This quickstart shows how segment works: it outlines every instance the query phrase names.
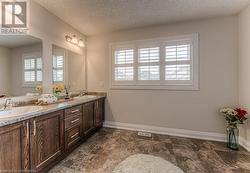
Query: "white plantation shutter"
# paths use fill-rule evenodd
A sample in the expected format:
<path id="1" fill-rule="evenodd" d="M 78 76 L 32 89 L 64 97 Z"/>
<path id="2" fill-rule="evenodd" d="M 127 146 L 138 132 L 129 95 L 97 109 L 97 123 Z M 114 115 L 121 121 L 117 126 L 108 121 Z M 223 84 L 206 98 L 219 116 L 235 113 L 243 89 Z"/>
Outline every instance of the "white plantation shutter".
<path id="1" fill-rule="evenodd" d="M 138 80 L 146 81 L 155 80 L 160 80 L 160 48 L 158 47 L 152 47 L 150 48 L 142 48 L 138 49 Z"/>
<path id="2" fill-rule="evenodd" d="M 192 79 L 191 78 L 192 58 L 191 60 L 192 52 L 192 44 L 190 43 L 175 42 L 177 43 L 172 43 L 166 46 L 165 49 L 165 54 L 166 52 L 165 59 L 165 80 L 180 81 L 189 81 Z"/>
<path id="3" fill-rule="evenodd" d="M 25 71 L 24 74 L 24 78 L 25 82 L 35 82 L 35 71 Z"/>
<path id="4" fill-rule="evenodd" d="M 134 66 L 133 68 L 134 60 L 134 50 L 132 49 L 126 49 L 122 50 L 115 50 L 114 53 L 114 80 L 117 81 L 130 81 L 134 80 Z"/>
<path id="5" fill-rule="evenodd" d="M 112 52 L 111 63 L 111 75 L 112 79 L 110 84 L 112 88 L 117 89 L 155 89 L 186 90 L 198 90 L 198 34 L 192 34 L 190 35 L 173 37 L 169 38 L 165 38 L 119 43 L 114 43 L 111 48 Z"/>
<path id="6" fill-rule="evenodd" d="M 37 71 L 36 75 L 37 79 L 38 82 L 42 82 L 42 59 L 40 58 L 38 58 L 36 64 L 37 62 Z"/>
<path id="7" fill-rule="evenodd" d="M 53 82 L 63 82 L 64 80 L 64 55 L 62 54 L 60 55 L 54 55 L 53 58 Z"/>
<path id="8" fill-rule="evenodd" d="M 42 59 L 41 57 L 37 57 L 39 56 L 38 53 L 33 53 L 35 54 L 31 54 L 23 55 L 23 62 L 24 66 L 23 68 L 24 74 L 23 81 L 24 85 L 35 85 L 42 82 Z"/>
<path id="9" fill-rule="evenodd" d="M 116 65 L 123 64 L 133 64 L 134 60 L 134 51 L 133 49 L 130 49 L 126 50 L 119 50 L 115 51 L 115 63 Z"/>
<path id="10" fill-rule="evenodd" d="M 24 60 L 24 82 L 35 82 L 35 58 L 27 58 L 25 59 Z"/>

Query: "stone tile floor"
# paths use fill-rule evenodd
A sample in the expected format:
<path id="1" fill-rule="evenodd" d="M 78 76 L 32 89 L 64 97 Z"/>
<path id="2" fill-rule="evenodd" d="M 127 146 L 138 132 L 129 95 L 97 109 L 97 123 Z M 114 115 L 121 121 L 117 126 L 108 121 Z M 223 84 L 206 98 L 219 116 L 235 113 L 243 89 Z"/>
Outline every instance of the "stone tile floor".
<path id="1" fill-rule="evenodd" d="M 136 132 L 116 129 L 103 128 L 70 154 L 67 158 L 62 161 L 51 170 L 50 173 L 112 173 L 112 171 L 118 164 L 131 155 L 140 153 L 153 155 L 161 157 L 179 167 L 186 173 L 250 173 L 250 153 L 242 148 L 238 151 L 232 151 L 227 148 L 225 143 L 193 139 L 155 134 L 150 138 L 139 137 Z"/>

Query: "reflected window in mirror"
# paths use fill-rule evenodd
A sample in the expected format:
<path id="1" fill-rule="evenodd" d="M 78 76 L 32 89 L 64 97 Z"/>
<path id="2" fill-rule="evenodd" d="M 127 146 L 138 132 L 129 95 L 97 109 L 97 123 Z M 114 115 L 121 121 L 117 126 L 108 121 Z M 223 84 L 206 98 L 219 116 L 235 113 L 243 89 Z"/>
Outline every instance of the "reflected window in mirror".
<path id="1" fill-rule="evenodd" d="M 39 53 L 31 53 L 27 54 L 24 54 L 23 57 L 23 84 L 26 86 L 34 86 L 42 83 L 42 61 L 41 54 Z"/>
<path id="2" fill-rule="evenodd" d="M 55 83 L 60 82 L 64 82 L 64 75 L 65 59 L 64 52 L 55 52 L 53 56 L 53 82 Z"/>

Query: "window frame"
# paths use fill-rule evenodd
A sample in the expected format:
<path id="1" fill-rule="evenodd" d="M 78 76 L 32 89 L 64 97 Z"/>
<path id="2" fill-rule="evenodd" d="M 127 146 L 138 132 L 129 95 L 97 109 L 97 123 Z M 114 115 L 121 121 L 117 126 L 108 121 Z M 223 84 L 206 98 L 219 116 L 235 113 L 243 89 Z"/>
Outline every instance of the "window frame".
<path id="1" fill-rule="evenodd" d="M 110 89 L 142 89 L 146 89 L 173 90 L 199 90 L 199 36 L 198 32 L 193 34 L 183 35 L 177 36 L 158 38 L 142 40 L 137 40 L 125 42 L 116 42 L 110 44 L 109 59 L 110 68 L 109 73 L 109 81 Z M 166 66 L 165 58 L 166 52 L 165 48 L 168 43 L 182 42 L 187 41 L 191 43 L 191 60 L 190 58 L 191 64 L 191 82 L 177 80 L 175 81 L 165 80 L 165 64 Z M 159 64 L 160 76 L 160 80 L 152 81 L 149 80 L 145 81 L 138 81 L 138 72 L 139 68 L 138 61 L 138 49 L 141 48 L 153 47 L 157 47 L 158 45 L 160 49 L 160 60 Z M 114 81 L 114 61 L 115 60 L 114 55 L 115 50 L 120 48 L 125 49 L 134 49 L 134 80 L 125 82 L 121 81 Z"/>
<path id="2" fill-rule="evenodd" d="M 33 88 L 37 86 L 38 85 L 42 84 L 43 80 L 43 58 L 41 53 L 39 52 L 33 52 L 31 53 L 26 53 L 22 54 L 22 86 L 25 87 Z M 35 66 L 34 70 L 25 70 L 25 59 L 35 59 Z M 35 81 L 33 82 L 26 82 L 25 79 L 25 72 L 27 71 L 34 71 L 35 73 Z M 37 71 L 41 71 L 42 73 L 42 81 L 37 81 Z M 40 69 L 37 68 L 37 59 L 38 59 L 41 58 L 42 64 L 42 68 Z"/>

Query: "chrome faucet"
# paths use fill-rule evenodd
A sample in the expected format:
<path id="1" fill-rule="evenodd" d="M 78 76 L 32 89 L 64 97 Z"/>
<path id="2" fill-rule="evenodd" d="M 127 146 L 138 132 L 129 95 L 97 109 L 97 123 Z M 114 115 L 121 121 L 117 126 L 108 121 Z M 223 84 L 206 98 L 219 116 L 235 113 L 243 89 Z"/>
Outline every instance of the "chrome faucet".
<path id="1" fill-rule="evenodd" d="M 13 100 L 9 98 L 10 99 L 6 99 L 4 105 L 3 109 L 6 110 L 8 108 L 14 107 L 13 106 Z"/>
<path id="2" fill-rule="evenodd" d="M 83 91 L 80 91 L 79 96 L 83 96 L 88 94 L 89 93 L 85 90 L 81 90 Z"/>
<path id="3" fill-rule="evenodd" d="M 64 85 L 66 95 L 65 99 L 70 99 L 69 90 L 70 90 L 70 86 L 66 87 L 68 86 Z"/>

